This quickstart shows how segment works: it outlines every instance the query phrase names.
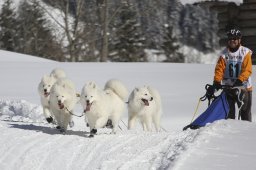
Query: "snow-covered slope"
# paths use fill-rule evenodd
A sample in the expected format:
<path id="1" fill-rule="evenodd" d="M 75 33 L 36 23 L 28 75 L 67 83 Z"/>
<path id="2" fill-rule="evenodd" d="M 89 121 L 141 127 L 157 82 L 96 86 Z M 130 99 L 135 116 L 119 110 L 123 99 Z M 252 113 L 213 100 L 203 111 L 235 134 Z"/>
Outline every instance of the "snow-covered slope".
<path id="1" fill-rule="evenodd" d="M 22 54 L 18 53 L 11 52 L 2 50 L 0 50 L 0 62 L 42 62 L 40 63 L 49 62 L 54 62 L 54 61 L 38 57 L 27 55 Z"/>
<path id="2" fill-rule="evenodd" d="M 192 4 L 196 2 L 207 1 L 215 1 L 213 0 L 180 0 L 182 4 Z M 243 0 L 222 0 L 220 1 L 234 2 L 239 5 L 239 4 L 243 3 Z"/>
<path id="3" fill-rule="evenodd" d="M 256 96 L 253 92 L 253 123 L 234 120 L 225 120 L 214 123 L 198 130 L 188 130 L 184 132 L 181 129 L 190 122 L 199 98 L 204 94 L 204 85 L 212 81 L 214 65 L 155 63 L 81 63 L 33 62 L 7 61 L 0 60 L 0 75 L 1 79 L 0 92 L 0 135 L 0 170 L 50 169 L 54 170 L 73 169 L 120 169 L 124 170 L 131 169 L 136 170 L 153 169 L 198 170 L 212 169 L 225 170 L 238 170 L 242 169 L 254 170 L 256 166 L 253 160 L 256 159 L 255 133 L 256 128 L 255 119 L 255 107 Z M 163 101 L 163 117 L 161 121 L 162 127 L 167 130 L 159 133 L 152 132 L 144 133 L 139 125 L 134 130 L 128 131 L 126 127 L 127 123 L 127 111 L 123 117 L 117 134 L 111 135 L 109 129 L 101 129 L 94 138 L 88 138 L 87 134 L 89 130 L 86 126 L 83 118 L 74 117 L 75 127 L 69 128 L 66 135 L 59 134 L 54 126 L 46 123 L 43 116 L 37 92 L 37 86 L 43 74 L 49 74 L 52 68 L 60 67 L 64 69 L 69 77 L 76 85 L 77 91 L 80 92 L 83 85 L 90 80 L 95 80 L 102 88 L 107 79 L 114 78 L 122 80 L 130 91 L 136 86 L 150 85 L 159 90 Z M 78 104 L 75 110 L 75 114 L 80 115 L 83 109 Z M 201 113 L 208 103 L 202 103 L 197 114 Z M 17 57 L 16 53 L 9 53 L 7 57 Z M 0 57 L 5 53 L 1 50 Z M 252 80 L 256 79 L 254 74 Z"/>

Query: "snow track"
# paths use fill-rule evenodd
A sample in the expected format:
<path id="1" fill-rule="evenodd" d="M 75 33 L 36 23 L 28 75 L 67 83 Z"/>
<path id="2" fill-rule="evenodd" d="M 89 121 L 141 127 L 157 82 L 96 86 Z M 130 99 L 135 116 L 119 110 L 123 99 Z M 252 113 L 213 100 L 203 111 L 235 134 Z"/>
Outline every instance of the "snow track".
<path id="1" fill-rule="evenodd" d="M 0 133 L 2 138 L 0 152 L 0 164 L 1 170 L 14 169 L 24 170 L 31 169 L 36 169 L 40 170 L 49 169 L 55 170 L 62 169 L 87 169 L 91 170 L 100 169 L 118 169 L 122 170 L 135 169 L 165 169 L 173 166 L 174 162 L 178 160 L 180 155 L 185 151 L 189 143 L 192 143 L 198 134 L 198 131 L 191 131 L 171 133 L 165 132 L 155 133 L 157 132 L 143 132 L 142 130 L 132 131 L 124 130 L 114 135 L 108 133 L 111 131 L 107 129 L 100 129 L 94 138 L 88 138 L 84 121 L 80 118 L 75 118 L 75 128 L 69 129 L 65 135 L 59 133 L 55 127 L 45 122 L 44 118 L 40 116 L 42 113 L 40 107 L 30 104 L 25 101 L 0 101 L 1 109 L 0 117 L 2 120 L 0 123 Z M 5 164 L 11 160 L 12 164 Z"/>
<path id="2" fill-rule="evenodd" d="M 173 133 L 168 133 L 164 132 L 158 133 L 147 133 L 139 131 L 126 131 L 121 134 L 116 134 L 116 135 L 101 133 L 93 138 L 87 138 L 85 131 L 72 131 L 72 129 L 65 135 L 60 134 L 57 130 L 47 124 L 1 121 L 2 126 L 0 129 L 1 136 L 4 136 L 5 140 L 1 140 L 0 159 L 0 165 L 1 169 L 18 169 L 22 170 L 33 169 L 46 169 L 50 167 L 50 169 L 72 169 L 119 169 L 123 170 L 130 169 L 165 169 L 171 166 L 173 162 L 177 160 L 182 153 L 186 150 L 187 144 L 193 142 L 193 141 L 197 135 L 196 131 Z M 10 162 L 12 159 L 12 165 L 6 164 L 4 162 Z"/>
<path id="3" fill-rule="evenodd" d="M 110 134 L 111 129 L 99 129 L 97 134 L 92 139 L 88 137 L 88 128 L 82 118 L 74 117 L 75 126 L 67 131 L 65 135 L 61 134 L 52 124 L 48 124 L 41 115 L 41 108 L 22 100 L 20 101 L 0 101 L 0 132 L 1 136 L 0 145 L 0 170 L 12 170 L 16 169 L 23 170 L 31 169 L 36 170 L 60 170 L 81 169 L 92 170 L 99 169 L 106 170 L 113 169 L 125 170 L 164 169 L 179 169 L 190 156 L 195 154 L 193 148 L 198 148 L 208 142 L 207 138 L 216 137 L 222 137 L 218 132 L 222 130 L 224 134 L 226 133 L 237 133 L 225 122 L 215 123 L 219 126 L 212 125 L 208 127 L 197 130 L 190 130 L 175 132 L 144 132 L 140 129 L 128 131 L 124 129 L 116 134 Z M 245 122 L 244 122 L 246 126 L 251 126 Z"/>

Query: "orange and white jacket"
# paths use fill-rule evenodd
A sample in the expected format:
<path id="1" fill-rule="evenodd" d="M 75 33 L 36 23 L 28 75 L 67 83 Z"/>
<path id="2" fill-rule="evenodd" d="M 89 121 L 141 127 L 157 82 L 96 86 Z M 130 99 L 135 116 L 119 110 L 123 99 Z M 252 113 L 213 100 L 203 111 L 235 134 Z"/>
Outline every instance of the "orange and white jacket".
<path id="1" fill-rule="evenodd" d="M 252 51 L 244 46 L 240 46 L 238 50 L 235 52 L 230 52 L 228 48 L 225 48 L 221 54 L 217 62 L 215 69 L 214 81 L 220 83 L 224 85 L 230 85 L 232 86 L 237 79 L 241 80 L 243 83 L 244 87 L 248 89 L 250 91 L 252 91 L 252 83 L 251 79 L 252 69 L 252 60 L 251 62 Z"/>

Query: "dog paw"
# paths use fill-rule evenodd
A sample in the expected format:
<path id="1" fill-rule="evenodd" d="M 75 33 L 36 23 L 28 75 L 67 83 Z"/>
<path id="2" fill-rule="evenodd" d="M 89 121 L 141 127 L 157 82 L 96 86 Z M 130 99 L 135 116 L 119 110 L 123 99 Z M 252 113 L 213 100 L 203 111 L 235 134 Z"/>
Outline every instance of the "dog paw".
<path id="1" fill-rule="evenodd" d="M 94 135 L 97 133 L 97 129 L 93 129 L 90 131 L 90 135 L 87 137 L 91 138 L 95 136 Z"/>
<path id="2" fill-rule="evenodd" d="M 46 119 L 48 123 L 52 123 L 53 122 L 53 118 L 51 117 L 50 117 L 46 118 Z"/>
<path id="3" fill-rule="evenodd" d="M 92 129 L 90 132 L 90 134 L 95 135 L 97 133 L 97 129 Z"/>
<path id="4" fill-rule="evenodd" d="M 66 130 L 62 128 L 60 128 L 60 132 L 63 134 L 66 134 Z"/>
<path id="5" fill-rule="evenodd" d="M 95 136 L 92 134 L 91 134 L 87 137 L 92 138 Z"/>
<path id="6" fill-rule="evenodd" d="M 105 124 L 106 128 L 114 129 L 113 128 L 112 119 L 111 121 L 110 118 L 107 122 L 106 126 Z"/>

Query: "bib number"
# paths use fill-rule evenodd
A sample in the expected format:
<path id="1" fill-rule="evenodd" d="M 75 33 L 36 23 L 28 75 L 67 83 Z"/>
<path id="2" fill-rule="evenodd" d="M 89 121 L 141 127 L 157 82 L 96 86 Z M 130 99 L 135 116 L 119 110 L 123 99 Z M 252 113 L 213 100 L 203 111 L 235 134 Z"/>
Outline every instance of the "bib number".
<path id="1" fill-rule="evenodd" d="M 232 78 L 237 78 L 239 75 L 240 71 L 240 67 L 239 63 L 233 64 L 234 63 L 230 63 L 229 66 L 229 77 Z"/>

